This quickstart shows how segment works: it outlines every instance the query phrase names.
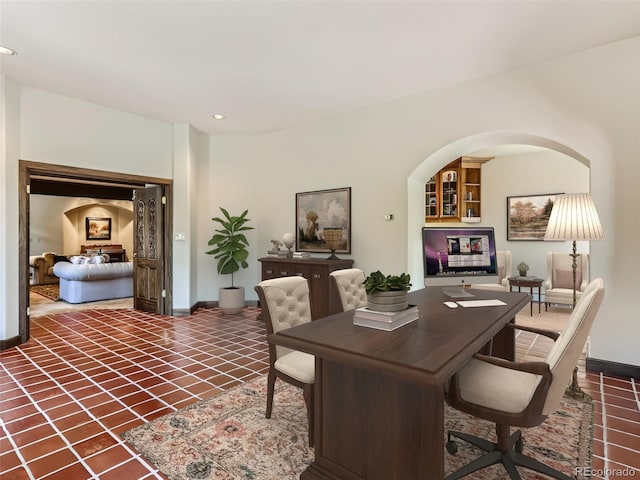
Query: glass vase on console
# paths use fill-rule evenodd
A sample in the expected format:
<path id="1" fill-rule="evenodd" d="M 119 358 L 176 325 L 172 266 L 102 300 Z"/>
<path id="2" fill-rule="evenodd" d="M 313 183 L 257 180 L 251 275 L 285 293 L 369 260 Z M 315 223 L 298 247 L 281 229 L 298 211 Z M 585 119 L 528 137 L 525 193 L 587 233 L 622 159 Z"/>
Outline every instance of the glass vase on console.
<path id="1" fill-rule="evenodd" d="M 336 260 L 340 258 L 335 255 L 335 252 L 339 247 L 342 242 L 342 228 L 332 227 L 328 227 L 323 229 L 323 235 L 324 241 L 327 246 L 331 251 L 331 255 L 326 260 Z"/>

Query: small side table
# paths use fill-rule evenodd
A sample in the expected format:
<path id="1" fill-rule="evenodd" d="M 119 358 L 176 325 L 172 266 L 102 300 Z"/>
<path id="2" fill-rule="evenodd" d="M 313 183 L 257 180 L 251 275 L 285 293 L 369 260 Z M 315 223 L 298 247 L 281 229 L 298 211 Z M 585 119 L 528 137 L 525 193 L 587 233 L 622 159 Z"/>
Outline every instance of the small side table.
<path id="1" fill-rule="evenodd" d="M 530 317 L 533 313 L 533 291 L 536 287 L 538 291 L 538 309 L 541 314 L 541 287 L 544 281 L 543 279 L 535 277 L 518 277 L 509 277 L 508 282 L 509 280 L 510 291 L 513 291 L 513 286 L 517 286 L 520 293 L 522 287 L 528 287 L 530 290 L 530 294 L 532 297 L 530 303 Z"/>

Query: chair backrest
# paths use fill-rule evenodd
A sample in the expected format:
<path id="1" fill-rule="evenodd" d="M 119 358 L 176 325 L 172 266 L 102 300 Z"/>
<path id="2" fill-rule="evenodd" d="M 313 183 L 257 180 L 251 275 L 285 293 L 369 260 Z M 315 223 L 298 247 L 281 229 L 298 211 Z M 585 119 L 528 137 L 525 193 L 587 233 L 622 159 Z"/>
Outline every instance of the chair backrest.
<path id="1" fill-rule="evenodd" d="M 600 277 L 589 283 L 578 300 L 565 329 L 555 342 L 546 359 L 553 377 L 543 409 L 543 415 L 550 415 L 556 408 L 572 375 L 574 368 L 577 364 L 586 342 L 592 325 L 604 297 L 604 282 Z"/>
<path id="2" fill-rule="evenodd" d="M 330 272 L 330 276 L 339 294 L 343 311 L 353 310 L 366 305 L 367 301 L 366 291 L 364 287 L 365 275 L 362 270 L 355 268 L 338 270 Z"/>
<path id="3" fill-rule="evenodd" d="M 276 333 L 281 330 L 310 322 L 311 316 L 308 281 L 302 276 L 292 276 L 262 281 L 255 288 L 259 297 L 268 334 Z M 276 345 L 275 351 L 276 359 L 293 350 Z"/>
<path id="4" fill-rule="evenodd" d="M 547 257 L 547 277 L 545 283 L 545 289 L 562 288 L 572 289 L 573 277 L 572 267 L 573 259 L 569 253 L 562 253 L 548 252 Z M 577 265 L 576 272 L 576 291 L 583 292 L 589 282 L 589 254 L 580 254 L 576 260 Z"/>
<path id="5" fill-rule="evenodd" d="M 506 286 L 508 283 L 508 279 L 512 273 L 512 251 L 497 251 L 496 256 L 498 271 L 498 283 Z"/>

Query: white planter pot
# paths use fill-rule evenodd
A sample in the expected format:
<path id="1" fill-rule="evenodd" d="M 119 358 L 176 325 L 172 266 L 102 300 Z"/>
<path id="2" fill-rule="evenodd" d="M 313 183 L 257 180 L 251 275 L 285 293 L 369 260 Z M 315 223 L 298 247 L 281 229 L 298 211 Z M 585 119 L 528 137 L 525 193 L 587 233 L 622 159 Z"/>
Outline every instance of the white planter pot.
<path id="1" fill-rule="evenodd" d="M 219 289 L 219 307 L 223 312 L 225 314 L 235 314 L 240 312 L 245 305 L 244 287 L 228 287 Z"/>
<path id="2" fill-rule="evenodd" d="M 367 296 L 367 308 L 376 311 L 384 311 L 388 312 L 393 311 L 400 311 L 406 309 L 408 306 L 408 291 L 389 291 L 387 292 L 378 292 Z"/>

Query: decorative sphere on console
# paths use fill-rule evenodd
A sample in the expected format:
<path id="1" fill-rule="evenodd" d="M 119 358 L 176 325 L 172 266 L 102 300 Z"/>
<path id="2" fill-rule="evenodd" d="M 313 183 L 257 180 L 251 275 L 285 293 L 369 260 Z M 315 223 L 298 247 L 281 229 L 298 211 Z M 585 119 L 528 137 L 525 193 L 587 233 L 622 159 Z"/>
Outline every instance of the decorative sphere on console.
<path id="1" fill-rule="evenodd" d="M 290 249 L 294 244 L 295 242 L 295 235 L 292 233 L 285 233 L 282 238 L 283 243 L 286 247 Z"/>

